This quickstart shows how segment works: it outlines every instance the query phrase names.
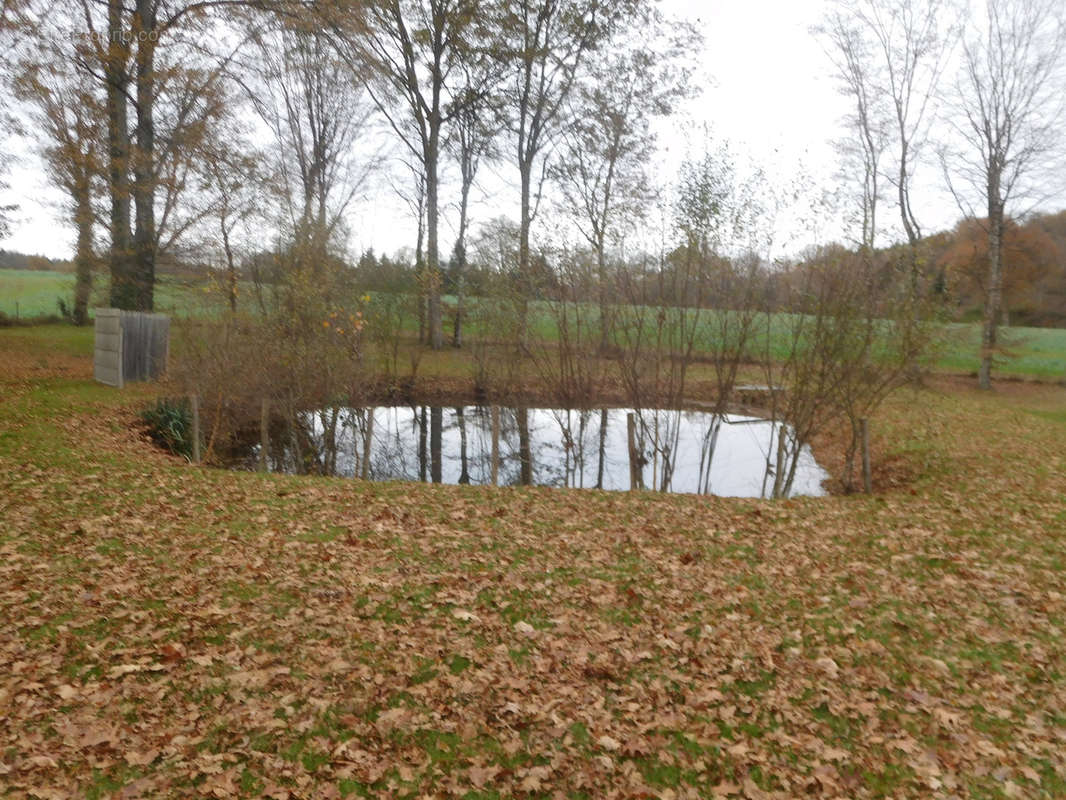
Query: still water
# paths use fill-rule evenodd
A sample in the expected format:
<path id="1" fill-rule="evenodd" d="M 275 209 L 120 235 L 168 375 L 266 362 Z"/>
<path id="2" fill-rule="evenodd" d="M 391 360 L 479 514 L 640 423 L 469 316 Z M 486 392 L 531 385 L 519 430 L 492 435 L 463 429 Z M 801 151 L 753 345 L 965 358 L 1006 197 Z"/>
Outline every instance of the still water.
<path id="1" fill-rule="evenodd" d="M 772 463 L 782 425 L 756 418 L 695 411 L 611 409 L 579 410 L 539 408 L 498 409 L 497 455 L 494 459 L 492 414 L 487 407 L 414 407 L 322 410 L 306 419 L 318 462 L 328 464 L 328 472 L 377 480 L 418 480 L 458 484 L 490 484 L 495 459 L 498 484 L 629 490 L 632 483 L 666 491 L 748 497 L 768 496 L 774 483 Z M 790 495 L 822 495 L 826 473 L 815 461 L 808 447 L 801 448 Z M 636 463 L 631 474 L 628 415 L 633 414 L 633 443 Z M 292 468 L 279 453 L 281 460 L 274 468 Z"/>

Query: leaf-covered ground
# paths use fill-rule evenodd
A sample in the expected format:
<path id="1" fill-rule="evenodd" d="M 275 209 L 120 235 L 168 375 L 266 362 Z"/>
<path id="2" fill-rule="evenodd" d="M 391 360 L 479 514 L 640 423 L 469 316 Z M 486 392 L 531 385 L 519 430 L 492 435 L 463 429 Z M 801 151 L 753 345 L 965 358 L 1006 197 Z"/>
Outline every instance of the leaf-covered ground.
<path id="1" fill-rule="evenodd" d="M 910 483 L 881 495 L 771 502 L 573 491 L 408 485 L 230 473 L 193 467 L 155 452 L 132 429 L 133 412 L 148 390 L 117 392 L 90 384 L 84 357 L 35 350 L 22 338 L 0 333 L 0 790 L 11 797 L 678 797 L 1029 797 L 1066 795 L 1066 389 L 1010 384 L 985 397 L 959 383 L 900 394 L 875 423 L 880 442 Z"/>

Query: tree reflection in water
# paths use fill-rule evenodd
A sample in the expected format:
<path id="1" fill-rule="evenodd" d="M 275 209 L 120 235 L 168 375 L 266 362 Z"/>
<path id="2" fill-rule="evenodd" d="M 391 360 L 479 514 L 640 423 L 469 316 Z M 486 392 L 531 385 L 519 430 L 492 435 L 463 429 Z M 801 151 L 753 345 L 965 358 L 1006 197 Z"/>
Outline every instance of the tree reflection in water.
<path id="1" fill-rule="evenodd" d="M 500 408 L 499 483 L 503 485 L 530 485 L 617 490 L 631 489 L 626 415 L 634 413 L 638 465 L 645 485 L 660 491 L 754 497 L 764 496 L 773 480 L 768 474 L 779 432 L 788 428 L 755 418 L 695 411 L 603 409 Z M 474 407 L 395 406 L 366 409 L 331 409 L 306 416 L 309 432 L 301 448 L 318 448 L 318 462 L 337 475 L 364 477 L 373 480 L 403 480 L 488 485 L 492 480 L 492 426 L 490 408 Z M 826 474 L 806 449 L 800 453 L 792 495 L 821 495 Z M 278 465 L 293 464 L 292 459 L 282 459 Z"/>

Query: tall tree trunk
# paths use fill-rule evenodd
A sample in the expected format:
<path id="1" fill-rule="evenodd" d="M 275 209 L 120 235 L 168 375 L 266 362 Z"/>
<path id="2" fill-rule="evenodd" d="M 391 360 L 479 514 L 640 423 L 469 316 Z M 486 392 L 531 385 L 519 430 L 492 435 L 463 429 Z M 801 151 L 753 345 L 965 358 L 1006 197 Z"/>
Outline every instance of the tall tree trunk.
<path id="1" fill-rule="evenodd" d="M 517 284 L 519 310 L 518 329 L 518 341 L 523 349 L 528 345 L 528 305 L 531 283 L 530 274 L 531 184 L 532 161 L 519 163 L 520 164 L 521 192 L 521 199 L 519 229 L 519 256 Z"/>
<path id="2" fill-rule="evenodd" d="M 465 247 L 457 244 L 455 255 L 455 274 L 456 308 L 453 325 L 452 344 L 455 348 L 463 347 L 462 326 L 462 320 L 464 312 L 464 295 Z"/>
<path id="3" fill-rule="evenodd" d="M 909 202 L 909 189 L 907 169 L 909 148 L 909 143 L 905 139 L 901 147 L 898 185 L 898 199 L 902 224 L 907 237 L 908 251 L 909 293 L 908 300 L 911 304 L 910 313 L 912 322 L 917 319 L 920 283 L 920 270 L 919 247 L 921 235 L 911 213 Z M 909 326 L 906 333 L 910 334 L 911 329 Z"/>
<path id="4" fill-rule="evenodd" d="M 237 309 L 238 285 L 238 276 L 233 252 L 229 234 L 229 229 L 223 220 L 220 225 L 224 251 L 226 259 L 227 279 L 227 291 L 231 312 L 236 313 Z"/>
<path id="5" fill-rule="evenodd" d="M 73 313 L 74 322 L 79 326 L 88 323 L 88 307 L 92 285 L 92 271 L 94 258 L 92 250 L 92 223 L 93 217 L 89 184 L 88 180 L 78 183 L 75 187 L 76 199 L 75 224 L 77 232 L 75 259 L 76 280 Z"/>
<path id="6" fill-rule="evenodd" d="M 124 28 L 122 0 L 108 0 L 108 39 L 104 65 L 108 122 L 108 174 L 111 205 L 109 225 L 110 240 L 109 267 L 111 282 L 109 303 L 116 308 L 131 309 L 136 307 L 136 301 L 130 235 L 131 221 L 130 206 L 128 104 L 127 92 L 129 84 L 127 69 L 128 57 L 128 33 Z"/>
<path id="7" fill-rule="evenodd" d="M 979 386 L 983 389 L 990 389 L 992 364 L 997 343 L 1003 280 L 1002 269 L 1002 240 L 1004 224 L 1004 211 L 1002 202 L 998 198 L 998 179 L 989 181 L 996 184 L 995 189 L 990 188 L 989 193 L 988 266 L 988 291 L 985 305 L 983 322 L 981 360 L 979 372 Z"/>
<path id="8" fill-rule="evenodd" d="M 427 218 L 427 253 L 429 342 L 433 350 L 440 350 L 443 346 L 441 295 L 441 281 L 439 261 L 438 232 L 438 188 L 439 121 L 434 120 L 431 124 L 430 138 L 426 150 L 426 196 Z"/>
<path id="9" fill-rule="evenodd" d="M 468 205 L 470 188 L 470 183 L 464 173 L 460 199 L 459 222 L 456 242 L 453 255 L 453 268 L 457 297 L 457 305 L 453 328 L 452 345 L 457 348 L 462 347 L 462 321 L 464 297 L 464 280 L 466 264 L 465 238 L 468 221 Z"/>
<path id="10" fill-rule="evenodd" d="M 136 98 L 137 102 L 136 151 L 133 161 L 135 222 L 134 227 L 134 269 L 136 277 L 136 310 L 152 311 L 154 302 L 156 239 L 155 211 L 154 116 L 155 85 L 154 58 L 157 33 L 156 26 L 156 0 L 137 0 L 135 29 L 139 40 L 136 63 Z"/>
<path id="11" fill-rule="evenodd" d="M 424 256 L 425 220 L 420 211 L 417 232 L 415 259 L 417 281 L 418 313 L 418 345 L 424 344 L 428 341 L 426 325 L 426 315 L 427 273 Z"/>
<path id="12" fill-rule="evenodd" d="M 605 246 L 604 238 L 602 232 L 598 237 L 596 248 L 599 288 L 598 286 L 600 322 L 600 343 L 599 347 L 601 355 L 607 353 L 609 342 L 610 325 L 608 303 L 608 287 Z"/>
<path id="13" fill-rule="evenodd" d="M 908 277 L 908 294 L 907 301 L 910 305 L 908 323 L 903 333 L 904 339 L 903 345 L 908 353 L 912 350 L 911 339 L 914 333 L 919 314 L 920 290 L 920 266 L 919 249 L 921 234 L 911 212 L 909 201 L 909 190 L 907 169 L 909 144 L 905 138 L 901 146 L 898 186 L 898 200 L 900 207 L 901 220 L 907 237 Z M 912 380 L 917 381 L 920 377 L 919 365 L 912 354 L 909 358 L 909 370 Z"/>

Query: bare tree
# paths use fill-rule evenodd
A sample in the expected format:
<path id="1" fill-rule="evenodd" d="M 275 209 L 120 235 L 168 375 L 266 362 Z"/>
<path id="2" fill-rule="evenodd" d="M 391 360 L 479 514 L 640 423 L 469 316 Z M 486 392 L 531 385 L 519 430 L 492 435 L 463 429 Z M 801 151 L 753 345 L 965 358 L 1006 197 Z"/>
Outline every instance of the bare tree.
<path id="1" fill-rule="evenodd" d="M 238 131 L 230 126 L 208 146 L 203 148 L 203 166 L 207 195 L 207 206 L 214 223 L 212 239 L 216 248 L 221 250 L 223 267 L 225 271 L 225 292 L 232 313 L 238 310 L 239 286 L 240 229 L 253 219 L 260 211 L 264 180 L 259 167 L 259 160 L 247 145 Z"/>
<path id="2" fill-rule="evenodd" d="M 323 34 L 280 21 L 278 25 L 254 34 L 259 56 L 251 67 L 259 74 L 246 85 L 252 105 L 275 139 L 274 171 L 279 181 L 282 223 L 296 245 L 297 268 L 319 269 L 338 238 L 346 209 L 364 186 L 378 159 L 366 149 L 365 140 L 373 109 L 359 82 L 353 80 L 348 64 L 341 60 Z"/>
<path id="3" fill-rule="evenodd" d="M 958 6 L 955 0 L 862 0 L 856 3 L 839 3 L 823 29 L 846 90 L 856 101 L 855 129 L 860 140 L 864 178 L 864 244 L 876 234 L 877 168 L 883 143 L 878 139 L 883 131 L 891 131 L 890 146 L 894 152 L 893 161 L 884 167 L 885 177 L 895 190 L 900 221 L 908 243 L 908 267 L 914 300 L 919 290 L 921 262 L 918 249 L 923 234 L 912 203 L 913 180 L 933 121 L 934 103 L 940 80 L 957 37 Z"/>
<path id="4" fill-rule="evenodd" d="M 881 161 L 888 143 L 888 115 L 884 95 L 876 85 L 870 44 L 849 13 L 835 7 L 830 13 L 826 23 L 816 30 L 826 39 L 828 54 L 834 65 L 843 92 L 854 105 L 848 120 L 850 135 L 835 143 L 843 159 L 844 179 L 850 182 L 853 178 L 853 167 L 860 173 L 861 231 L 860 246 L 868 251 L 873 249 L 877 236 L 877 212 L 882 194 L 881 177 Z"/>
<path id="5" fill-rule="evenodd" d="M 559 284 L 543 302 L 543 319 L 548 323 L 542 335 L 530 332 L 527 348 L 529 359 L 541 385 L 547 387 L 564 407 L 588 408 L 594 405 L 604 373 L 601 340 L 601 320 L 596 307 L 588 302 L 596 277 L 595 256 L 587 251 L 571 251 L 564 248 L 552 254 L 553 266 Z M 560 419 L 565 437 L 573 433 L 567 428 L 572 418 Z"/>
<path id="6" fill-rule="evenodd" d="M 566 104 L 585 58 L 608 29 L 607 0 L 517 0 L 509 4 L 505 22 L 508 55 L 513 71 L 508 94 L 509 120 L 515 146 L 514 154 L 520 177 L 520 202 L 518 268 L 520 280 L 530 281 L 530 229 L 538 211 L 542 187 L 549 165 L 546 157 L 566 126 Z M 526 335 L 525 303 L 520 308 L 520 337 L 524 345 Z"/>
<path id="7" fill-rule="evenodd" d="M 959 205 L 972 217 L 987 216 L 988 254 L 987 298 L 984 307 L 979 385 L 986 390 L 991 387 L 991 372 L 997 347 L 1003 283 L 1003 237 L 1009 204 L 1024 199 L 1039 200 L 1054 166 L 1061 166 L 1063 106 L 1063 58 L 1066 35 L 1061 4 L 1052 0 L 987 0 L 984 16 L 974 21 L 964 43 L 962 69 L 958 84 L 953 127 L 963 145 L 962 152 L 944 153 L 942 162 Z M 974 213 L 969 196 L 981 197 L 986 214 Z"/>
<path id="8" fill-rule="evenodd" d="M 370 65 L 374 76 L 369 83 L 372 97 L 408 151 L 421 163 L 426 183 L 426 275 L 424 281 L 428 290 L 430 343 L 435 350 L 443 346 L 439 244 L 439 165 L 446 126 L 472 103 L 478 101 L 487 87 L 463 87 L 454 85 L 454 77 L 461 62 L 482 58 L 489 49 L 482 40 L 495 13 L 490 0 L 387 0 L 365 8 L 366 31 L 358 31 L 350 39 L 356 46 L 359 58 Z"/>
<path id="9" fill-rule="evenodd" d="M 600 350 L 606 348 L 610 334 L 610 278 L 608 274 L 608 246 L 620 242 L 629 227 L 640 218 L 653 195 L 646 170 L 655 149 L 653 119 L 670 115 L 679 99 L 688 96 L 687 71 L 681 67 L 680 57 L 691 49 L 694 37 L 690 29 L 666 25 L 654 7 L 642 7 L 632 25 L 642 31 L 641 44 L 622 44 L 590 55 L 586 62 L 586 74 L 571 94 L 568 104 L 569 125 L 562 136 L 551 174 L 561 189 L 562 205 L 595 255 L 599 304 Z"/>
<path id="10" fill-rule="evenodd" d="M 452 339 L 453 347 L 462 347 L 462 322 L 464 310 L 465 288 L 464 284 L 467 262 L 466 243 L 470 220 L 469 213 L 470 197 L 482 160 L 496 156 L 496 138 L 503 126 L 497 98 L 481 89 L 487 81 L 475 75 L 471 65 L 467 64 L 463 68 L 467 75 L 463 94 L 471 93 L 478 96 L 462 101 L 460 110 L 456 113 L 453 128 L 448 143 L 459 168 L 460 178 L 459 217 L 450 269 L 457 296 L 457 302 Z"/>
<path id="11" fill-rule="evenodd" d="M 405 174 L 405 183 L 392 183 L 393 190 L 405 205 L 416 222 L 416 234 L 414 255 L 415 281 L 418 329 L 418 344 L 426 343 L 428 338 L 427 317 L 427 274 L 425 263 L 426 203 L 426 177 L 421 159 L 400 158 Z"/>

